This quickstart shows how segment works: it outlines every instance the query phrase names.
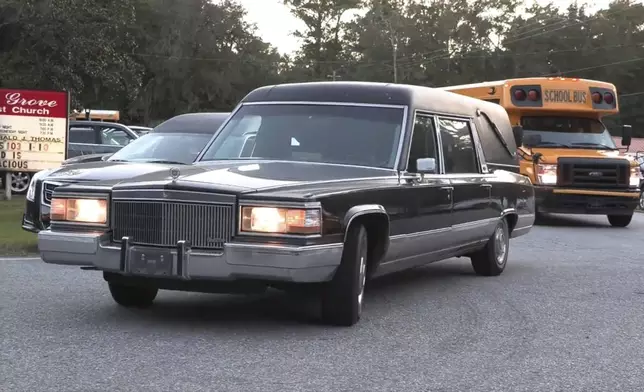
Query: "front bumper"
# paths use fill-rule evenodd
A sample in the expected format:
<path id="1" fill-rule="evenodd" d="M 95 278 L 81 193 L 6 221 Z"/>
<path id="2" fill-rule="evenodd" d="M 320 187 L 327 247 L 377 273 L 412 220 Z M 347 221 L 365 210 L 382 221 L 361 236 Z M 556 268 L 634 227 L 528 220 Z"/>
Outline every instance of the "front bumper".
<path id="1" fill-rule="evenodd" d="M 252 279 L 304 283 L 329 281 L 333 276 L 340 263 L 343 247 L 341 243 L 309 246 L 291 246 L 239 243 L 227 243 L 221 252 L 207 252 L 199 250 L 193 250 L 182 244 L 171 250 L 172 258 L 172 278 L 180 280 L 223 280 Z M 100 270 L 127 275 L 138 276 L 131 272 L 130 263 L 133 250 L 160 249 L 161 248 L 132 245 L 126 239 L 119 245 L 113 243 L 107 234 L 97 233 L 54 232 L 50 230 L 43 230 L 38 233 L 38 244 L 41 257 L 46 263 L 68 265 L 93 266 Z"/>
<path id="2" fill-rule="evenodd" d="M 638 189 L 616 192 L 612 191 L 598 190 L 567 189 L 551 187 L 540 187 L 535 187 L 536 208 L 538 212 L 547 213 L 578 214 L 624 215 L 631 215 L 638 205 L 640 192 Z"/>

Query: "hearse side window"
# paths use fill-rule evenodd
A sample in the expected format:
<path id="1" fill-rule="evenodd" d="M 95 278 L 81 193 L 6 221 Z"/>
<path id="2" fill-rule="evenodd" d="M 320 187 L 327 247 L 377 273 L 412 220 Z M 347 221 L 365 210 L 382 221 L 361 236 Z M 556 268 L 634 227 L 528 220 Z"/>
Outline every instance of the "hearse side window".
<path id="1" fill-rule="evenodd" d="M 438 125 L 441 137 L 443 151 L 444 165 L 446 174 L 474 173 L 480 173 L 470 128 L 469 121 L 439 118 Z"/>
<path id="2" fill-rule="evenodd" d="M 407 171 L 413 173 L 417 172 L 417 159 L 424 158 L 433 158 L 437 160 L 436 164 L 438 165 L 436 135 L 432 116 L 424 115 L 416 115 L 409 155 L 409 159 L 407 167 Z"/>

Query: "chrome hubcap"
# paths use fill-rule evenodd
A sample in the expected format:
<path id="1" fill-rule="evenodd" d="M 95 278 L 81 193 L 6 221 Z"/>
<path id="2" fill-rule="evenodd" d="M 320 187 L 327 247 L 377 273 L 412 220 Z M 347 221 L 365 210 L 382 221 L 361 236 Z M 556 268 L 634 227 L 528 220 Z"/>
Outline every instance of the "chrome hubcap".
<path id="1" fill-rule="evenodd" d="M 644 210 L 644 190 L 642 193 L 641 191 L 639 204 L 640 205 L 640 209 Z"/>
<path id="2" fill-rule="evenodd" d="M 366 282 L 366 257 L 363 255 L 360 256 L 359 284 L 358 297 L 358 301 L 359 311 L 362 312 L 362 307 L 364 294 L 364 290 Z"/>
<path id="3" fill-rule="evenodd" d="M 503 265 L 505 261 L 505 258 L 507 250 L 506 236 L 502 228 L 498 227 L 495 232 L 494 239 L 495 248 L 496 254 L 496 261 L 498 265 Z"/>
<path id="4" fill-rule="evenodd" d="M 24 192 L 28 188 L 29 184 L 29 174 L 20 172 L 15 172 L 11 174 L 11 187 L 12 191 L 17 193 L 20 192 Z"/>

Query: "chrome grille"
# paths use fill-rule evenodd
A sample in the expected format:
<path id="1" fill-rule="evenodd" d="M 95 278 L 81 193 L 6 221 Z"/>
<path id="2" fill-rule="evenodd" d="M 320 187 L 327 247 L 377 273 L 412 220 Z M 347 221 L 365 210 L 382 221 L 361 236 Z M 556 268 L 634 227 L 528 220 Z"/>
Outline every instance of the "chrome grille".
<path id="1" fill-rule="evenodd" d="M 559 158 L 558 179 L 558 185 L 580 188 L 609 188 L 618 189 L 628 187 L 629 183 L 630 167 L 628 161 L 621 159 L 600 159 L 578 158 Z"/>
<path id="2" fill-rule="evenodd" d="M 178 241 L 184 240 L 189 242 L 191 247 L 205 249 L 223 249 L 224 243 L 229 242 L 233 236 L 234 224 L 234 206 L 230 204 L 212 204 L 174 201 L 114 200 L 112 204 L 112 226 L 114 242 L 120 242 L 123 236 L 129 236 L 132 244 L 172 247 L 176 246 Z"/>
<path id="3" fill-rule="evenodd" d="M 42 204 L 49 206 L 51 202 L 55 188 L 56 188 L 62 184 L 44 181 L 42 187 L 43 187 L 42 192 Z"/>

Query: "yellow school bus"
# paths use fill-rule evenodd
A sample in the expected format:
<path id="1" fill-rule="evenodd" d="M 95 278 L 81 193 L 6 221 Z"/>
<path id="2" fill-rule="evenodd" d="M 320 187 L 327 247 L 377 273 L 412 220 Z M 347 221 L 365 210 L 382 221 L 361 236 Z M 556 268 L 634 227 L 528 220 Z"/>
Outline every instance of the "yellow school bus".
<path id="1" fill-rule="evenodd" d="M 446 87 L 441 89 L 499 104 L 505 108 L 513 124 L 523 128 L 522 140 L 518 140 L 520 161 L 520 172 L 529 177 L 535 187 L 538 218 L 544 213 L 595 214 L 607 215 L 610 225 L 624 227 L 629 224 L 639 201 L 640 170 L 635 160 L 618 149 L 602 121 L 603 116 L 619 114 L 617 90 L 612 83 L 574 78 L 535 77 L 504 80 Z M 630 145 L 632 134 L 630 126 L 624 125 L 621 144 L 626 147 Z"/>
<path id="2" fill-rule="evenodd" d="M 120 117 L 120 112 L 116 110 L 107 110 L 85 109 L 78 111 L 74 111 L 71 116 L 71 120 L 86 120 L 97 121 L 118 122 Z"/>

